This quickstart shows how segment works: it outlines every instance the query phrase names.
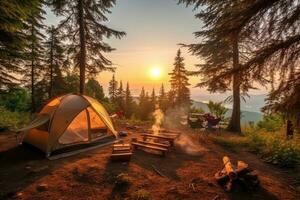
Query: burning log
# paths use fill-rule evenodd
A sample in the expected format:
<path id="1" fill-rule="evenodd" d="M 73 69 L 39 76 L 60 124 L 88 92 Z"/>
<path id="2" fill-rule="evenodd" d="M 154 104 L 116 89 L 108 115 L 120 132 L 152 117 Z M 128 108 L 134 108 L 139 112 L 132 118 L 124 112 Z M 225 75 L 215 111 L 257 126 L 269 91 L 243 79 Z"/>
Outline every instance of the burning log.
<path id="1" fill-rule="evenodd" d="M 235 167 L 230 161 L 229 157 L 225 156 L 224 155 L 223 160 L 224 168 L 220 171 L 219 171 L 215 174 L 215 178 L 218 183 L 219 184 L 227 191 L 231 191 L 239 186 L 241 186 L 247 190 L 252 190 L 257 186 L 259 185 L 258 175 L 251 169 L 250 169 L 248 164 L 242 161 L 238 161 L 237 163 L 237 167 L 235 169 Z"/>
<path id="2" fill-rule="evenodd" d="M 223 157 L 224 169 L 226 170 L 226 174 L 228 175 L 231 180 L 232 180 L 236 179 L 237 175 L 235 170 L 230 161 L 229 157 L 225 156 Z"/>

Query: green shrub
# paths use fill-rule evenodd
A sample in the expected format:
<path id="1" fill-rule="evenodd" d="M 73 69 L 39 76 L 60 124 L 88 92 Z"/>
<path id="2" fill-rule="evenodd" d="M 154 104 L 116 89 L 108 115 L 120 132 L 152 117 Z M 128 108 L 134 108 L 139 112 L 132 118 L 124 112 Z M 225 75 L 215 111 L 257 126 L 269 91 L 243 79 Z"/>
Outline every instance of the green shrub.
<path id="1" fill-rule="evenodd" d="M 265 115 L 262 120 L 258 122 L 256 126 L 258 130 L 261 129 L 263 129 L 267 131 L 268 132 L 273 132 L 278 131 L 283 127 L 284 123 L 283 117 L 281 115 L 275 114 L 277 115 Z"/>
<path id="2" fill-rule="evenodd" d="M 14 130 L 20 128 L 29 123 L 30 119 L 30 114 L 28 113 L 18 112 L 14 112 L 10 111 L 2 106 L 0 106 L 0 129 L 9 129 Z"/>
<path id="3" fill-rule="evenodd" d="M 300 149 L 299 145 L 297 145 L 295 141 L 291 140 L 286 140 L 278 133 L 271 133 L 265 132 L 259 131 L 261 132 L 256 132 L 248 133 L 247 136 L 249 137 L 250 141 L 250 146 L 252 150 L 261 156 L 264 160 L 273 164 L 278 165 L 281 167 L 294 167 L 299 164 L 300 164 Z"/>
<path id="4" fill-rule="evenodd" d="M 141 189 L 137 190 L 137 191 L 133 193 L 132 198 L 134 200 L 150 200 L 151 198 L 150 192 L 144 189 Z"/>

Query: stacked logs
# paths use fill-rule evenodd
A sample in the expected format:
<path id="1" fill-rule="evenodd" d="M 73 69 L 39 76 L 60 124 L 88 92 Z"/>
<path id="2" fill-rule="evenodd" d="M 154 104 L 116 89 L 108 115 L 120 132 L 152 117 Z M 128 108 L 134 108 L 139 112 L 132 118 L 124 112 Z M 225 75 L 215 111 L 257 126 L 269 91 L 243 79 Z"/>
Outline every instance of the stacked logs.
<path id="1" fill-rule="evenodd" d="M 237 188 L 241 188 L 241 187 L 246 190 L 252 190 L 256 188 L 259 184 L 258 176 L 257 176 L 256 172 L 249 168 L 248 164 L 242 161 L 238 161 L 237 163 L 237 167 L 234 166 L 230 161 L 229 157 L 225 156 L 223 158 L 224 168 L 220 171 L 218 171 L 215 175 L 215 177 L 218 183 L 219 184 L 227 191 L 231 191 Z"/>

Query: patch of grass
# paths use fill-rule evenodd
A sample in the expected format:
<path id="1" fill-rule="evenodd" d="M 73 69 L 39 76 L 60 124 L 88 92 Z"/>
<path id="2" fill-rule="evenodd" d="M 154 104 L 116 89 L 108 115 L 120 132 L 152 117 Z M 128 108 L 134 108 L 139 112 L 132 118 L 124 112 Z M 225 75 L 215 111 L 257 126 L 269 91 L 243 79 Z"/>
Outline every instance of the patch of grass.
<path id="1" fill-rule="evenodd" d="M 300 144 L 297 144 L 295 140 L 286 140 L 280 132 L 268 132 L 263 129 L 259 130 L 255 129 L 248 129 L 243 136 L 236 135 L 218 136 L 212 137 L 213 141 L 225 148 L 231 151 L 236 152 L 241 148 L 245 148 L 253 152 L 261 157 L 267 162 L 281 167 L 290 168 L 295 167 L 300 164 Z"/>
<path id="2" fill-rule="evenodd" d="M 151 200 L 151 197 L 150 192 L 144 189 L 140 189 L 136 191 L 132 194 L 132 198 L 130 199 L 135 200 Z"/>
<path id="3" fill-rule="evenodd" d="M 24 126 L 30 122 L 30 115 L 29 113 L 13 112 L 8 110 L 2 106 L 0 106 L 0 129 L 4 129 L 3 130 L 7 129 L 14 130 L 20 128 Z"/>
<path id="4" fill-rule="evenodd" d="M 231 151 L 236 152 L 239 148 L 244 147 L 248 147 L 250 142 L 249 138 L 248 138 L 244 136 L 233 136 L 227 137 L 222 136 L 218 136 L 216 137 L 212 137 L 215 142 L 225 148 Z"/>
<path id="5" fill-rule="evenodd" d="M 275 165 L 282 167 L 294 167 L 300 164 L 300 145 L 295 142 L 297 141 L 291 140 L 287 140 L 282 137 L 280 133 L 272 133 L 260 131 L 251 132 L 247 133 L 247 136 L 250 140 L 250 147 L 253 151 L 259 155 L 266 161 Z"/>
<path id="6" fill-rule="evenodd" d="M 116 176 L 115 183 L 115 187 L 118 188 L 124 188 L 129 186 L 131 182 L 131 179 L 129 175 L 125 173 L 120 173 L 120 174 Z"/>

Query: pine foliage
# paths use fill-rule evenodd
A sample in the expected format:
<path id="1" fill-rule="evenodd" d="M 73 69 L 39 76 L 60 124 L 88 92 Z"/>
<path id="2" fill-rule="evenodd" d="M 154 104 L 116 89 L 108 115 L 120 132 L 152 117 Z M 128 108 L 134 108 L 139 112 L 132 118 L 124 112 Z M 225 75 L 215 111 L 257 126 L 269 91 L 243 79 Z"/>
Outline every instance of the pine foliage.
<path id="1" fill-rule="evenodd" d="M 175 58 L 174 67 L 174 68 L 171 73 L 168 74 L 172 77 L 170 77 L 171 89 L 170 94 L 170 98 L 172 98 L 175 106 L 190 106 L 190 92 L 188 86 L 190 85 L 188 82 L 187 71 L 184 64 L 184 59 L 181 55 L 181 53 L 180 49 L 179 49 Z"/>

